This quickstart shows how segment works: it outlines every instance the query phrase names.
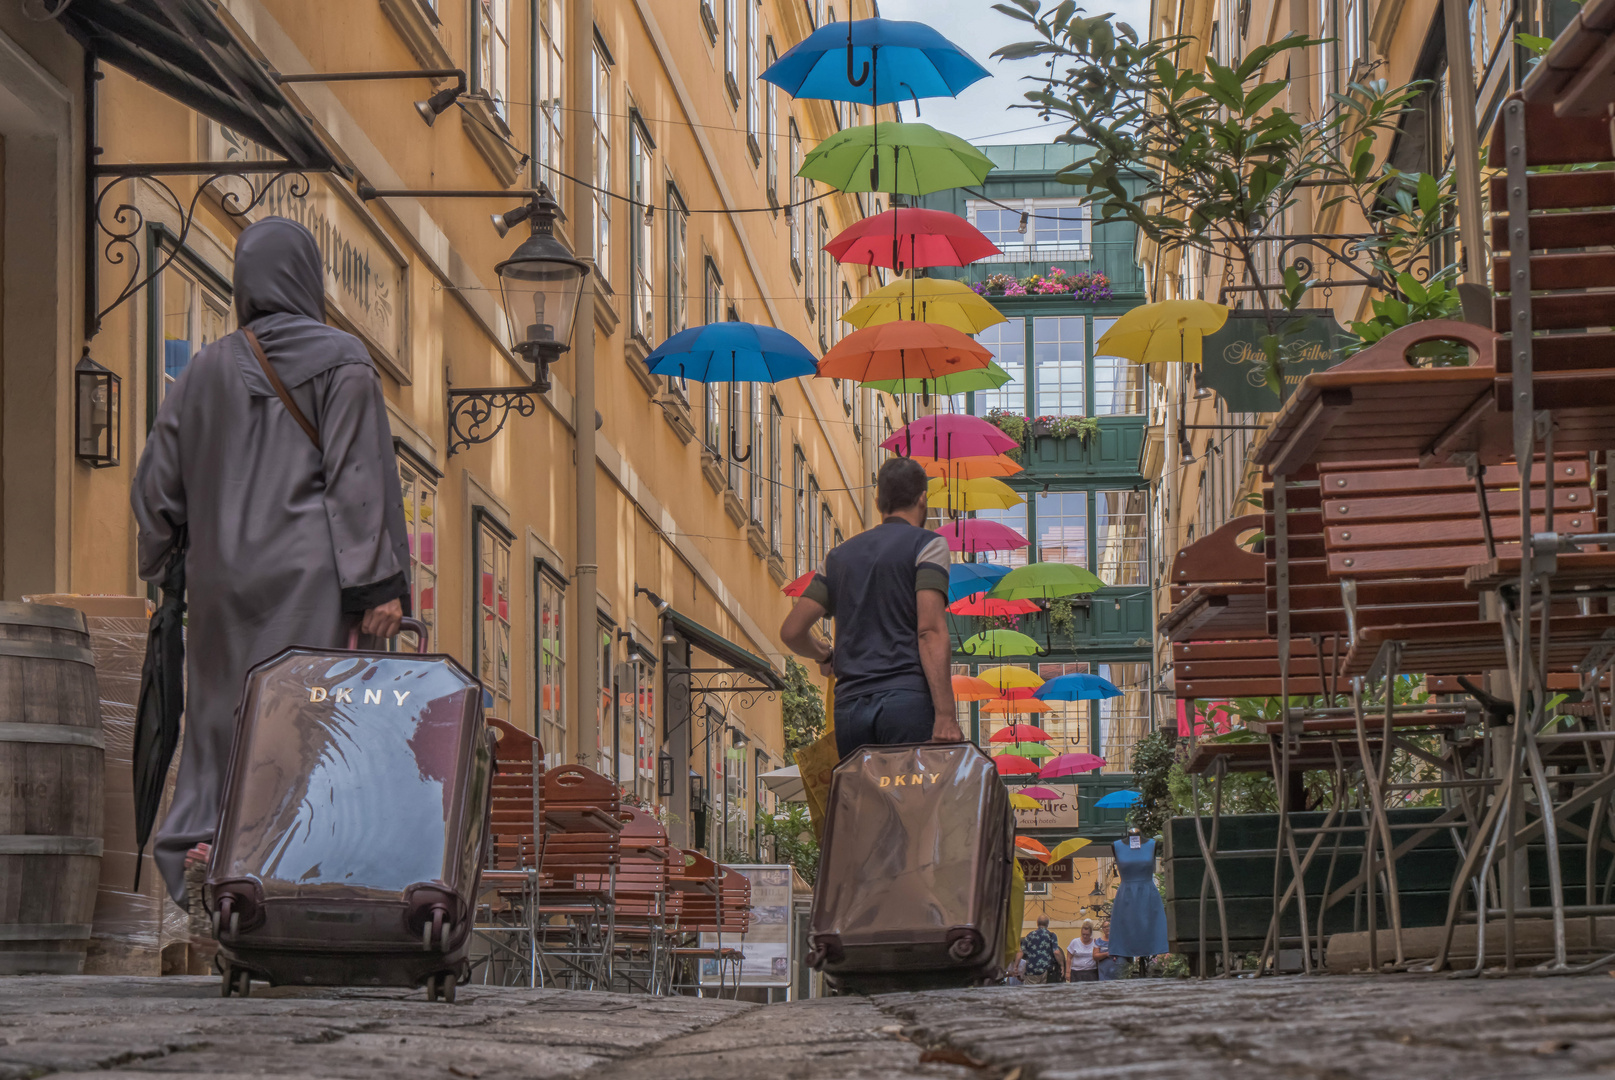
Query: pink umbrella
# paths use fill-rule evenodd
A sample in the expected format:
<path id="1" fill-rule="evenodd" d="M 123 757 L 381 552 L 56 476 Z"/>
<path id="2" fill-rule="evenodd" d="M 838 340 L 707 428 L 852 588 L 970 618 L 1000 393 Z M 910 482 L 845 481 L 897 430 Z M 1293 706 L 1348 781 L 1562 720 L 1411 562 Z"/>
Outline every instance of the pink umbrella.
<path id="1" fill-rule="evenodd" d="M 1095 755 L 1086 753 L 1069 753 L 1058 755 L 1048 759 L 1038 773 L 1039 779 L 1052 779 L 1091 771 L 1103 767 L 1106 763 L 1104 759 Z"/>
<path id="2" fill-rule="evenodd" d="M 986 519 L 969 518 L 953 521 L 937 531 L 947 540 L 950 550 L 970 552 L 1002 551 L 1028 547 L 1030 541 L 1015 530 L 999 522 Z"/>
<path id="3" fill-rule="evenodd" d="M 1046 800 L 1051 800 L 1063 798 L 1061 793 L 1053 789 L 1040 786 L 1030 786 L 1017 789 L 1018 793 L 1035 799 Z"/>
<path id="4" fill-rule="evenodd" d="M 921 418 L 908 424 L 880 444 L 881 448 L 908 456 L 948 459 L 994 456 L 1018 447 L 1018 443 L 997 427 L 980 418 L 964 414 L 947 413 Z"/>

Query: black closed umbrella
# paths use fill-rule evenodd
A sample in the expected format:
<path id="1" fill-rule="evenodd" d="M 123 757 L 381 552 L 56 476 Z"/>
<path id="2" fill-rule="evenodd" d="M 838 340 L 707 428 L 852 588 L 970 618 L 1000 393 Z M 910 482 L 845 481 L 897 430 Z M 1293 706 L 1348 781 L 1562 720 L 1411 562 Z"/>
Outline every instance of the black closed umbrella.
<path id="1" fill-rule="evenodd" d="M 143 854 L 161 803 L 165 780 L 180 735 L 180 722 L 184 707 L 184 644 L 186 531 L 182 525 L 161 584 L 162 599 L 150 623 L 136 714 L 133 755 L 133 778 L 137 856 L 134 889 L 138 891 Z"/>

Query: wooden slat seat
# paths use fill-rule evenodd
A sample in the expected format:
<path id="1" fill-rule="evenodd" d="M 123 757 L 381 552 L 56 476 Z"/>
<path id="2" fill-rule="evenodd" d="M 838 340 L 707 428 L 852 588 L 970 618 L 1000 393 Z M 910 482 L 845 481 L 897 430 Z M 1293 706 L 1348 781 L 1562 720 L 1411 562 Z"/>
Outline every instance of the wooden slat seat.
<path id="1" fill-rule="evenodd" d="M 1196 743 L 1184 768 L 1187 773 L 1201 776 L 1211 772 L 1220 758 L 1229 772 L 1273 773 L 1272 750 L 1268 740 L 1257 742 L 1221 743 L 1202 741 Z M 1355 740 L 1303 740 L 1292 750 L 1291 771 L 1333 770 L 1337 763 L 1337 750 L 1341 761 L 1349 765 L 1360 763 L 1360 751 Z M 1370 740 L 1370 752 L 1377 755 L 1380 744 L 1378 740 Z"/>
<path id="2" fill-rule="evenodd" d="M 1559 554 L 1553 580 L 1554 590 L 1567 589 L 1571 590 L 1609 587 L 1615 584 L 1615 551 L 1578 551 Z M 1476 590 L 1490 589 L 1519 582 L 1521 559 L 1516 549 L 1514 554 L 1503 554 L 1467 569 L 1464 578 L 1466 587 Z"/>
<path id="3" fill-rule="evenodd" d="M 1506 668 L 1502 626 L 1495 622 L 1464 622 L 1368 628 L 1347 654 L 1344 668 L 1347 675 L 1367 674 L 1385 644 L 1394 643 L 1402 648 L 1401 669 L 1429 674 L 1466 674 L 1473 671 Z M 1566 671 L 1583 661 L 1594 648 L 1615 643 L 1615 615 L 1563 615 L 1553 619 L 1549 643 L 1549 668 Z"/>

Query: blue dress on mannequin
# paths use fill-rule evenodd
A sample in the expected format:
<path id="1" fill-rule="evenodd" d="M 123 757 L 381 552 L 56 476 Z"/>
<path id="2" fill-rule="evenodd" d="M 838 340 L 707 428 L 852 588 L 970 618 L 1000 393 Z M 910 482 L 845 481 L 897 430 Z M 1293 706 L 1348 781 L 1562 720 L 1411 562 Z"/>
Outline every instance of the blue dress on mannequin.
<path id="1" fill-rule="evenodd" d="M 1120 876 L 1120 886 L 1114 899 L 1111 915 L 1110 951 L 1112 955 L 1124 957 L 1154 956 L 1168 951 L 1167 924 L 1163 901 L 1154 881 L 1156 842 L 1152 839 L 1143 841 L 1135 850 L 1126 838 L 1113 842 L 1113 850 Z"/>

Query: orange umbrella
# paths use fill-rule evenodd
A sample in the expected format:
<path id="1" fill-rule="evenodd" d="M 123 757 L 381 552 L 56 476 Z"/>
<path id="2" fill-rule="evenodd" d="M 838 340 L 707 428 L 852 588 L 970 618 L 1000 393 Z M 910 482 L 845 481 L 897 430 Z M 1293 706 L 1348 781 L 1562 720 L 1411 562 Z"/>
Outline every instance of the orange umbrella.
<path id="1" fill-rule="evenodd" d="M 1011 476 L 1023 471 L 1023 467 L 1003 454 L 987 456 L 949 459 L 919 456 L 913 459 L 923 466 L 929 478 L 972 479 Z"/>
<path id="2" fill-rule="evenodd" d="M 1047 864 L 1050 853 L 1046 846 L 1033 838 L 1021 836 L 1016 836 L 1014 843 L 1016 848 L 1036 857 Z"/>
<path id="3" fill-rule="evenodd" d="M 937 378 L 956 372 L 986 367 L 993 357 L 991 351 L 956 329 L 940 324 L 901 321 L 870 326 L 850 334 L 825 354 L 819 365 L 818 376 L 851 379 L 861 382 L 886 379 Z"/>
<path id="4" fill-rule="evenodd" d="M 990 741 L 994 743 L 1041 742 L 1049 740 L 1051 736 L 1041 728 L 1035 725 L 1025 724 L 1012 724 L 1001 729 L 992 735 Z"/>
<path id="5" fill-rule="evenodd" d="M 951 680 L 955 701 L 978 701 L 995 699 L 1000 696 L 999 691 L 983 680 L 967 675 L 952 675 Z"/>
<path id="6" fill-rule="evenodd" d="M 1052 711 L 1052 706 L 1035 698 L 1012 700 L 1000 698 L 983 705 L 981 711 L 983 715 L 1034 713 L 1044 713 Z"/>

